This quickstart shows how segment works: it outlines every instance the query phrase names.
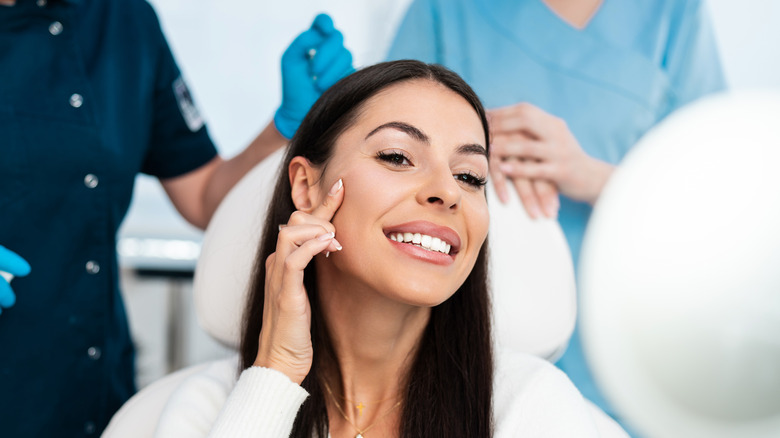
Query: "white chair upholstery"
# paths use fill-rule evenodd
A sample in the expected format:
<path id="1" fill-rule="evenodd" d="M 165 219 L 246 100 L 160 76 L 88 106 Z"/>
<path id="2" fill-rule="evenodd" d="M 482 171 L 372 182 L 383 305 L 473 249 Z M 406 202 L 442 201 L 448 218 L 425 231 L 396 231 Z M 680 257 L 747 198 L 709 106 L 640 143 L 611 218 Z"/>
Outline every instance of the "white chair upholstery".
<path id="1" fill-rule="evenodd" d="M 576 310 L 573 271 L 564 236 L 554 220 L 530 221 L 516 197 L 505 207 L 491 192 L 489 202 L 493 218 L 491 224 L 491 271 L 497 338 L 502 347 L 511 348 L 550 359 L 564 349 L 573 328 Z M 205 236 L 194 280 L 194 296 L 199 323 L 213 337 L 229 347 L 236 348 L 239 340 L 241 313 L 265 214 L 282 155 L 280 150 L 260 164 L 242 179 L 226 197 L 212 219 Z M 142 390 L 127 402 L 113 418 L 103 436 L 108 438 L 143 437 L 152 436 L 160 411 L 176 386 L 186 377 L 201 370 L 205 365 L 199 365 L 170 375 Z M 595 407 L 596 416 L 610 429 L 610 420 Z M 623 437 L 622 433 L 604 436 Z"/>
<path id="2" fill-rule="evenodd" d="M 151 384 L 140 391 L 124 404 L 120 410 L 113 416 L 109 424 L 102 434 L 103 437 L 118 438 L 143 438 L 152 437 L 164 407 L 171 395 L 185 379 L 204 370 L 209 364 L 200 364 L 177 371 Z"/>

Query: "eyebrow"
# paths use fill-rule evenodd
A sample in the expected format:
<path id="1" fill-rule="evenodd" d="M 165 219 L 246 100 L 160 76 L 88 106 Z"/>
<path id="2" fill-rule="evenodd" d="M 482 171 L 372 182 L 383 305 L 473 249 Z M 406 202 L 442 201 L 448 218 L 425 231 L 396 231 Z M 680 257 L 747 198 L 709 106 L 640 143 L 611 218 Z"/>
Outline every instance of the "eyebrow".
<path id="1" fill-rule="evenodd" d="M 430 138 L 422 132 L 422 131 L 415 127 L 406 123 L 394 121 L 379 126 L 370 132 L 364 139 L 367 139 L 381 130 L 386 129 L 395 129 L 403 132 L 413 138 L 426 144 L 430 144 Z M 487 150 L 484 146 L 477 144 L 464 144 L 457 148 L 456 152 L 460 154 L 471 155 L 482 155 L 487 158 L 488 154 Z"/>
<path id="2" fill-rule="evenodd" d="M 381 125 L 370 132 L 365 138 L 366 140 L 373 135 L 381 130 L 390 128 L 398 130 L 403 132 L 417 140 L 429 144 L 430 138 L 417 128 L 413 126 L 406 123 L 394 121 Z"/>

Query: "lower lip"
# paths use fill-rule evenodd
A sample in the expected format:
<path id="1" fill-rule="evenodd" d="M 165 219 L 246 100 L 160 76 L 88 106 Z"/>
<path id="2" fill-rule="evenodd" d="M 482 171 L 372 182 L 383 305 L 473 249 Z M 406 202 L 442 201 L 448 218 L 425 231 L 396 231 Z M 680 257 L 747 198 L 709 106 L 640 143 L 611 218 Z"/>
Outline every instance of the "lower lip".
<path id="1" fill-rule="evenodd" d="M 419 246 L 406 243 L 402 243 L 388 239 L 389 242 L 395 247 L 406 254 L 418 259 L 431 263 L 444 266 L 451 265 L 454 261 L 454 257 L 440 252 L 427 250 Z"/>

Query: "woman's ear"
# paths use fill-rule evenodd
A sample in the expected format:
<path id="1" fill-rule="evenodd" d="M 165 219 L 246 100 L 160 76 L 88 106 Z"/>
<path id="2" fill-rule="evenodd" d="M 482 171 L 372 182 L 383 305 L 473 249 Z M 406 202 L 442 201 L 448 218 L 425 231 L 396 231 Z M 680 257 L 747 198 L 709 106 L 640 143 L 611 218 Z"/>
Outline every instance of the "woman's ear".
<path id="1" fill-rule="evenodd" d="M 310 212 L 317 203 L 319 198 L 319 185 L 316 183 L 319 179 L 320 175 L 318 170 L 312 166 L 306 158 L 299 156 L 293 158 L 288 167 L 288 171 L 291 187 L 291 196 L 296 209 L 305 212 Z"/>

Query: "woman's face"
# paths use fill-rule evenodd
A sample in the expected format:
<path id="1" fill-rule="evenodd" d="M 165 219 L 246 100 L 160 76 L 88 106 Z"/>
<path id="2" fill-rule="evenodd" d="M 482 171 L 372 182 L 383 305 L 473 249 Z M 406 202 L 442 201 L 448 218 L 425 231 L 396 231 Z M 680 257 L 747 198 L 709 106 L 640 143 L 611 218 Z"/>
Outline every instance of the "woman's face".
<path id="1" fill-rule="evenodd" d="M 345 275 L 397 301 L 420 306 L 434 306 L 449 298 L 461 285 L 471 271 L 488 232 L 488 213 L 484 185 L 488 170 L 483 126 L 476 112 L 464 98 L 440 84 L 425 80 L 415 80 L 393 85 L 367 101 L 355 124 L 340 136 L 319 185 L 324 195 L 338 178 L 343 179 L 345 193 L 343 202 L 332 221 L 343 250 L 333 255 L 330 260 L 336 275 Z"/>

